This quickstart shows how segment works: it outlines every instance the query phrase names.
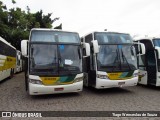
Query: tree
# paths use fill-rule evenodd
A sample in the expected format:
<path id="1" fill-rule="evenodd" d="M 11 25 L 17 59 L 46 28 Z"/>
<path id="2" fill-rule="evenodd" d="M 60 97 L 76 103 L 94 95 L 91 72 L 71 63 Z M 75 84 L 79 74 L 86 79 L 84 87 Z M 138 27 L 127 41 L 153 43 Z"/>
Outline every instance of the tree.
<path id="1" fill-rule="evenodd" d="M 55 27 L 54 29 L 62 29 L 62 22 L 60 25 Z"/>
<path id="2" fill-rule="evenodd" d="M 9 27 L 8 27 L 7 23 L 8 25 L 8 12 L 6 11 L 7 9 L 8 8 L 4 5 L 3 4 L 0 0 L 0 34 L 3 38 L 7 38 L 8 32 Z"/>
<path id="3" fill-rule="evenodd" d="M 20 50 L 20 46 L 21 40 L 25 39 L 29 39 L 29 33 L 32 28 L 50 28 L 54 27 L 51 25 L 57 20 L 59 20 L 59 18 L 54 18 L 52 21 L 51 17 L 52 13 L 48 13 L 47 15 L 44 15 L 42 10 L 39 11 L 35 13 L 31 13 L 30 10 L 29 6 L 27 6 L 27 12 L 26 12 L 20 8 L 12 8 L 8 10 L 7 11 L 7 7 L 0 1 L 0 35 L 5 39 L 19 50 Z M 58 26 L 58 29 L 62 29 L 62 24 Z M 12 0 L 12 3 L 15 4 L 16 4 L 15 0 Z"/>

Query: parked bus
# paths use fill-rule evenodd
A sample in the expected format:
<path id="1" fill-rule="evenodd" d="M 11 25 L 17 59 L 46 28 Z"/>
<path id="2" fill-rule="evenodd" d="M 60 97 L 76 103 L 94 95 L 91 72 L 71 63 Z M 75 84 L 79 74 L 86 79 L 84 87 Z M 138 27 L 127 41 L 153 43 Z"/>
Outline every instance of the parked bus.
<path id="1" fill-rule="evenodd" d="M 16 69 L 16 48 L 14 47 L 1 37 L 0 38 L 0 81 L 1 81 L 8 77 L 12 77 Z"/>
<path id="2" fill-rule="evenodd" d="M 84 85 L 87 86 L 91 86 L 98 89 L 109 88 L 114 87 L 133 86 L 137 85 L 138 79 L 138 74 L 137 61 L 135 49 L 131 36 L 128 34 L 120 33 L 103 31 L 101 32 L 92 32 L 86 35 L 81 38 L 81 41 L 85 43 L 89 43 L 91 47 L 90 52 L 90 56 L 84 58 L 83 65 L 85 76 L 84 81 Z M 142 51 L 143 54 L 144 52 L 144 47 L 141 43 Z"/>
<path id="3" fill-rule="evenodd" d="M 160 86 L 160 38 L 152 37 L 148 38 L 150 37 L 146 37 L 142 38 L 137 38 L 135 41 L 139 43 L 143 43 L 145 46 L 146 53 L 143 55 L 138 56 L 138 60 L 139 76 L 139 84 L 147 85 Z"/>
<path id="4" fill-rule="evenodd" d="M 23 66 L 22 55 L 20 51 L 18 50 L 17 50 L 16 63 L 16 73 L 22 72 Z"/>
<path id="5" fill-rule="evenodd" d="M 83 56 L 82 55 L 82 50 L 83 46 L 86 51 L 86 55 L 89 55 L 89 44 L 84 44 L 84 47 L 81 43 L 78 33 L 51 29 L 39 29 L 33 28 L 30 33 L 30 37 L 29 41 L 25 40 L 24 39 L 21 43 L 22 55 L 26 56 L 26 58 L 28 65 L 26 65 L 25 76 L 26 90 L 28 90 L 29 94 L 30 95 L 51 94 L 59 93 L 76 92 L 82 91 L 83 81 L 82 60 Z"/>

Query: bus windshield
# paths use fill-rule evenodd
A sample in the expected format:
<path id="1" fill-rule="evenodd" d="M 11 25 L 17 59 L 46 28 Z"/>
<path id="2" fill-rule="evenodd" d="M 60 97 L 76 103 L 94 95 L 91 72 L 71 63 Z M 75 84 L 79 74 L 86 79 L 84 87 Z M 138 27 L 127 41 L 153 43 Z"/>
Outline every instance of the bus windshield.
<path id="1" fill-rule="evenodd" d="M 109 72 L 116 71 L 121 71 L 136 70 L 137 68 L 137 62 L 136 55 L 134 47 L 131 47 L 131 45 L 100 45 L 100 50 L 97 56 L 98 65 L 98 69 L 101 70 Z"/>
<path id="2" fill-rule="evenodd" d="M 31 36 L 31 42 L 53 42 L 68 43 L 80 43 L 80 39 L 78 34 L 76 33 L 69 32 L 55 31 L 41 31 L 33 30 Z"/>
<path id="3" fill-rule="evenodd" d="M 153 43 L 155 47 L 156 46 L 160 47 L 160 39 L 153 39 Z"/>
<path id="4" fill-rule="evenodd" d="M 73 73 L 81 73 L 82 71 L 82 66 L 81 53 L 82 55 L 81 51 L 80 46 L 66 45 L 58 45 L 60 53 L 59 51 L 59 67 L 60 65 L 59 70 L 59 72 L 62 74 L 67 72 L 68 74 L 68 72 Z"/>
<path id="5" fill-rule="evenodd" d="M 132 39 L 129 34 L 115 33 L 111 33 L 107 32 L 109 33 L 105 32 L 96 32 L 95 35 L 95 40 L 98 40 L 98 43 L 101 44 L 117 44 L 128 43 L 132 43 Z"/>
<path id="6" fill-rule="evenodd" d="M 57 50 L 57 46 L 55 45 L 39 44 L 32 44 L 31 47 L 31 55 L 30 59 L 32 60 L 30 60 L 31 64 L 30 65 L 31 71 L 39 72 L 43 71 L 41 72 L 45 71 L 47 72 L 50 71 L 57 72 L 58 70 L 58 63 Z"/>
<path id="7" fill-rule="evenodd" d="M 52 73 L 59 74 L 67 74 L 78 73 L 82 72 L 82 67 L 81 52 L 79 48 L 79 46 L 69 45 L 61 45 L 43 44 L 32 44 L 30 54 L 31 54 L 30 61 L 31 62 L 30 67 L 30 71 L 34 73 L 37 72 L 37 73 L 54 74 Z"/>

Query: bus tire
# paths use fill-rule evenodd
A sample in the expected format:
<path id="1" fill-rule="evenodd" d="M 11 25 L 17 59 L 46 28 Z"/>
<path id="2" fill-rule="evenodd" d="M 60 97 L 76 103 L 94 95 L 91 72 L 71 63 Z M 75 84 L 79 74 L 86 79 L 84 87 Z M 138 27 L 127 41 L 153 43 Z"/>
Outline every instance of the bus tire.
<path id="1" fill-rule="evenodd" d="M 28 80 L 27 73 L 25 73 L 25 88 L 27 92 L 28 90 L 28 85 L 29 87 L 28 83 L 29 85 Z"/>
<path id="2" fill-rule="evenodd" d="M 13 78 L 13 77 L 14 72 L 12 68 L 10 72 L 10 77 L 8 78 Z"/>
<path id="3" fill-rule="evenodd" d="M 25 90 L 28 91 L 28 82 L 25 78 Z"/>
<path id="4" fill-rule="evenodd" d="M 88 87 L 89 86 L 88 83 L 88 74 L 86 73 L 84 73 L 84 79 L 83 77 L 84 82 L 84 86 Z"/>

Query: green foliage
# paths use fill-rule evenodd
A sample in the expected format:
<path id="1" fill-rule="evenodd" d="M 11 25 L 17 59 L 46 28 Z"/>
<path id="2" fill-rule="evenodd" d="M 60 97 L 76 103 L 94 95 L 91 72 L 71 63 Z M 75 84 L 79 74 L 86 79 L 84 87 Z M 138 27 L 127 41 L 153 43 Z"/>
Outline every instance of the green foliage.
<path id="1" fill-rule="evenodd" d="M 12 3 L 15 4 L 17 2 L 14 0 L 12 0 Z"/>
<path id="2" fill-rule="evenodd" d="M 0 36 L 7 40 L 10 43 L 18 49 L 20 50 L 20 44 L 21 40 L 25 39 L 29 39 L 29 33 L 32 28 L 50 28 L 54 27 L 51 25 L 57 20 L 59 20 L 59 18 L 54 18 L 52 21 L 51 16 L 53 14 L 49 13 L 46 15 L 44 15 L 42 10 L 39 11 L 35 13 L 31 13 L 30 10 L 30 9 L 27 5 L 27 12 L 26 12 L 20 8 L 14 8 L 7 10 L 7 8 L 0 0 Z M 59 25 L 57 29 L 62 29 L 62 25 Z M 15 4 L 16 4 L 15 0 L 12 0 L 12 3 Z"/>
<path id="3" fill-rule="evenodd" d="M 55 27 L 54 29 L 62 29 L 62 24 L 60 24 L 60 25 Z"/>

